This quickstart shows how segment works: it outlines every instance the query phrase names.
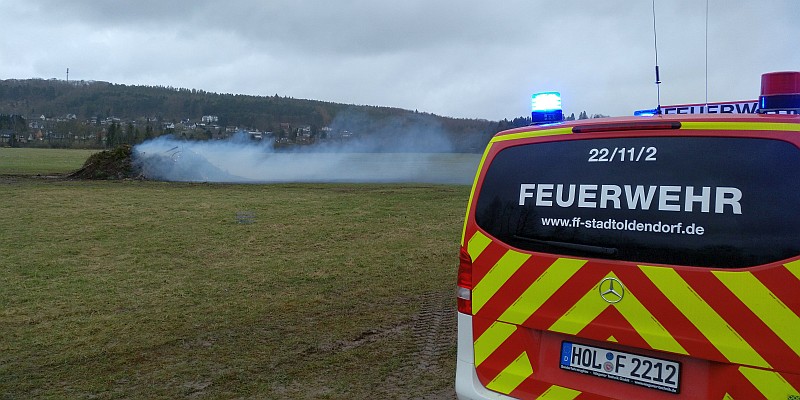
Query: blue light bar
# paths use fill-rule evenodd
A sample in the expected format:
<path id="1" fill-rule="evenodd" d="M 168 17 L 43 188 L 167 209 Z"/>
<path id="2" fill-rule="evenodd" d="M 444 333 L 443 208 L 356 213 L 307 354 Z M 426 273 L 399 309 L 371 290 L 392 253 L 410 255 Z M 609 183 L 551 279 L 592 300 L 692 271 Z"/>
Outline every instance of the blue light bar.
<path id="1" fill-rule="evenodd" d="M 532 123 L 541 123 L 558 122 L 563 120 L 561 97 L 559 92 L 540 92 L 532 95 L 531 105 L 532 113 Z"/>
<path id="2" fill-rule="evenodd" d="M 546 111 L 561 110 L 561 97 L 559 92 L 544 92 L 540 93 L 532 94 L 532 104 L 531 102 L 532 111 Z"/>
<path id="3" fill-rule="evenodd" d="M 634 111 L 634 116 L 653 116 L 658 115 L 658 110 L 657 108 L 655 109 L 647 109 Z"/>

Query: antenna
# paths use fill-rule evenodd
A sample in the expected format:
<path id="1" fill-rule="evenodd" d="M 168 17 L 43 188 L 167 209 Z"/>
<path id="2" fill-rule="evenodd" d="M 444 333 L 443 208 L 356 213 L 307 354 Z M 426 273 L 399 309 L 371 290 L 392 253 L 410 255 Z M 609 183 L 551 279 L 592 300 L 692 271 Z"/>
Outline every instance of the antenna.
<path id="1" fill-rule="evenodd" d="M 709 10 L 709 0 L 706 0 L 705 38 L 705 101 L 706 105 L 705 109 L 708 110 L 708 32 Z"/>
<path id="2" fill-rule="evenodd" d="M 661 114 L 660 99 L 660 79 L 658 61 L 657 35 L 656 23 L 656 19 L 655 0 L 652 0 L 653 21 L 654 33 L 655 64 L 655 83 L 657 87 L 657 103 L 656 114 Z"/>

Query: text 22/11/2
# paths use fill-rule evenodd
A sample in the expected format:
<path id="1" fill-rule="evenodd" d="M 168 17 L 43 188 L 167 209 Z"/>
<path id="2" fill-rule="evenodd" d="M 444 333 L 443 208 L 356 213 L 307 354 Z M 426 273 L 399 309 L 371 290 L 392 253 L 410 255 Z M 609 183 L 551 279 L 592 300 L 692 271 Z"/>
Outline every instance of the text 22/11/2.
<path id="1" fill-rule="evenodd" d="M 606 148 L 593 148 L 589 150 L 588 162 L 629 162 L 652 161 L 656 161 L 657 148 L 652 146 L 648 147 L 643 147 L 638 148 L 632 147 L 628 148 L 624 147 L 620 148 L 616 147 L 612 149 Z"/>

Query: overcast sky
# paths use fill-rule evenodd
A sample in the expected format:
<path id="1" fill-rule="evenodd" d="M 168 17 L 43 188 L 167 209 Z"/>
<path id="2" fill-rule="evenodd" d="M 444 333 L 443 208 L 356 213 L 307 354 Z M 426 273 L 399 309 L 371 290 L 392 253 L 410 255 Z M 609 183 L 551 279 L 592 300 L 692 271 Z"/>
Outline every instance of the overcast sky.
<path id="1" fill-rule="evenodd" d="M 561 1 L 521 0 L 405 0 L 392 2 L 371 0 L 128 0 L 0 0 L 0 79 L 65 79 L 68 67 L 70 80 L 93 80 L 132 85 L 170 86 L 224 93 L 286 96 L 343 103 L 397 107 L 448 116 L 496 120 L 528 115 L 533 91 L 561 91 L 565 112 L 630 116 L 633 110 L 656 106 L 653 4 L 651 0 Z M 762 72 L 800 70 L 800 8 L 798 0 L 708 0 L 708 101 L 757 99 Z M 655 0 L 662 105 L 706 101 L 706 2 L 702 0 Z"/>

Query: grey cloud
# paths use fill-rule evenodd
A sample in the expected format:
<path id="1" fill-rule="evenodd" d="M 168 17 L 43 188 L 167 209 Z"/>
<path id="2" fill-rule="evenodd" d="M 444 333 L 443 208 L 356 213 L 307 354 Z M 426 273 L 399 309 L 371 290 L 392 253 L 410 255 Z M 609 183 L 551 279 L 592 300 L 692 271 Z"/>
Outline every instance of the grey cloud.
<path id="1" fill-rule="evenodd" d="M 614 0 L 604 2 L 520 0 L 497 2 L 466 0 L 379 2 L 366 0 L 182 1 L 11 0 L 0 3 L 0 13 L 6 17 L 8 34 L 0 38 L 0 52 L 24 55 L 0 59 L 0 76 L 15 78 L 61 78 L 67 66 L 77 79 L 196 88 L 219 92 L 264 95 L 276 94 L 348 103 L 393 106 L 451 116 L 499 119 L 527 115 L 530 93 L 541 90 L 561 90 L 566 111 L 624 115 L 655 104 L 652 3 L 648 1 Z M 709 101 L 756 98 L 760 73 L 799 68 L 800 56 L 794 49 L 800 33 L 800 11 L 793 0 L 771 0 L 762 2 L 709 0 Z M 656 1 L 662 103 L 701 102 L 705 94 L 705 3 L 690 0 Z"/>

